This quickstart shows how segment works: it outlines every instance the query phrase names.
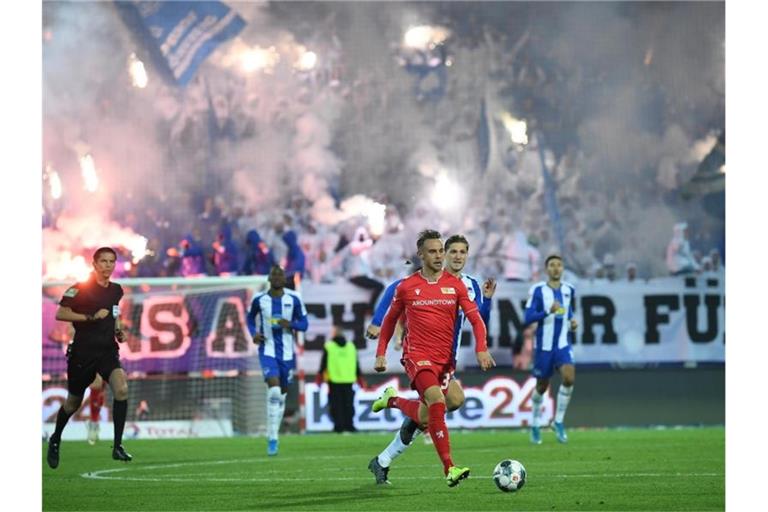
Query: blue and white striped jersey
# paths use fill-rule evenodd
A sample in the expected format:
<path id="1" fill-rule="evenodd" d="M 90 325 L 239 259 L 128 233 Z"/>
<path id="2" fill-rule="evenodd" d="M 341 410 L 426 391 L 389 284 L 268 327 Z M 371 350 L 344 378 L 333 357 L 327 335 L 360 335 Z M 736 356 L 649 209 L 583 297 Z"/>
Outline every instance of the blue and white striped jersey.
<path id="1" fill-rule="evenodd" d="M 563 281 L 558 289 L 553 289 L 544 281 L 533 285 L 529 291 L 525 314 L 525 324 L 528 325 L 534 322 L 538 322 L 535 346 L 536 350 L 550 351 L 554 348 L 563 348 L 569 345 L 568 335 L 569 331 L 568 322 L 574 317 L 575 307 L 575 286 Z M 550 313 L 551 306 L 556 300 L 563 307 L 555 313 Z"/>
<path id="2" fill-rule="evenodd" d="M 259 332 L 265 336 L 264 342 L 259 345 L 259 355 L 268 356 L 284 361 L 291 361 L 295 358 L 294 345 L 294 331 L 306 331 L 308 326 L 307 311 L 305 306 L 298 293 L 285 288 L 282 297 L 273 297 L 267 292 L 261 293 L 254 298 L 247 316 L 247 322 L 249 330 L 252 336 Z M 279 320 L 284 318 L 290 321 L 290 328 L 284 328 L 279 325 Z M 258 325 L 256 321 L 256 316 L 260 317 Z"/>

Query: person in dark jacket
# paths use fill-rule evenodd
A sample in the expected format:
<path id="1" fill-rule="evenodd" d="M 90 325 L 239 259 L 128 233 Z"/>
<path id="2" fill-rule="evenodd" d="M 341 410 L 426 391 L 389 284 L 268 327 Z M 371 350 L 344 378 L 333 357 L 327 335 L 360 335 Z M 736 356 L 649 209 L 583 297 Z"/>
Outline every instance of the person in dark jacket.
<path id="1" fill-rule="evenodd" d="M 246 254 L 242 272 L 245 275 L 268 275 L 271 269 L 276 263 L 274 255 L 272 251 L 262 239 L 257 230 L 251 229 L 246 236 Z"/>
<path id="2" fill-rule="evenodd" d="M 291 284 L 295 285 L 296 279 L 296 275 L 303 279 L 305 268 L 305 255 L 298 242 L 296 233 L 292 230 L 288 230 L 281 236 L 287 246 L 288 250 L 286 258 L 285 273 L 288 280 L 288 285 L 292 288 Z"/>
<path id="3" fill-rule="evenodd" d="M 236 243 L 232 239 L 231 227 L 227 222 L 223 222 L 220 229 L 217 240 L 212 244 L 213 250 L 213 263 L 218 275 L 222 276 L 237 275 L 239 268 L 239 250 Z"/>

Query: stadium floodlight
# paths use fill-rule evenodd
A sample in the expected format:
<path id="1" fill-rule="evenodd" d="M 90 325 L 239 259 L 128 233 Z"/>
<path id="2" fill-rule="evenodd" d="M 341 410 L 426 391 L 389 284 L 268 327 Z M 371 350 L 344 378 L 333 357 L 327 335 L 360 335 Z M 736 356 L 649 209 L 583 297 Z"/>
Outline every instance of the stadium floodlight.
<path id="1" fill-rule="evenodd" d="M 80 158 L 81 173 L 84 181 L 85 189 L 90 192 L 95 192 L 98 188 L 99 181 L 93 158 L 89 153 Z"/>
<path id="2" fill-rule="evenodd" d="M 131 77 L 132 85 L 138 88 L 145 88 L 148 83 L 148 76 L 143 62 L 137 57 L 135 53 L 130 53 L 128 61 L 128 70 Z"/>

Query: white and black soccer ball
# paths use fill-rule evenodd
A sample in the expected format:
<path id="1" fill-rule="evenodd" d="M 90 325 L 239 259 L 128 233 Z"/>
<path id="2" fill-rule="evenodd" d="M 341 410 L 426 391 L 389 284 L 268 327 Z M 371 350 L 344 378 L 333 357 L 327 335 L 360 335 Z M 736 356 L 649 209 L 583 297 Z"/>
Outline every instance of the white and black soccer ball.
<path id="1" fill-rule="evenodd" d="M 526 471 L 523 465 L 518 461 L 510 459 L 505 459 L 498 463 L 495 468 L 493 474 L 493 479 L 495 484 L 501 491 L 508 492 L 515 492 L 522 488 L 526 481 Z"/>

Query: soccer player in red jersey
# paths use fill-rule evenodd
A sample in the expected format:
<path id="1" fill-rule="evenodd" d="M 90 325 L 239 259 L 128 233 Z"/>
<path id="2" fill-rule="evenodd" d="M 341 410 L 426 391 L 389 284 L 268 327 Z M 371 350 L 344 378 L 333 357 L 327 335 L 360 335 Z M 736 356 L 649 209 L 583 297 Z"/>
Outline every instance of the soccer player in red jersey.
<path id="1" fill-rule="evenodd" d="M 451 458 L 449 434 L 445 421 L 446 404 L 444 392 L 454 371 L 454 329 L 460 307 L 472 326 L 476 344 L 476 354 L 479 365 L 485 371 L 496 364 L 487 350 L 485 325 L 475 303 L 469 298 L 467 290 L 461 279 L 443 270 L 444 249 L 440 233 L 431 229 L 420 232 L 417 244 L 417 252 L 423 264 L 421 270 L 404 279 L 396 288 L 394 299 L 381 327 L 374 368 L 378 373 L 386 370 L 386 348 L 399 318 L 403 315 L 406 334 L 404 338 L 402 363 L 414 389 L 428 408 L 428 429 L 439 457 L 442 461 L 447 483 L 451 488 L 470 475 L 470 468 L 455 466 Z M 374 403 L 374 412 L 386 407 L 399 408 L 418 423 L 420 401 L 398 398 L 393 388 L 387 388 L 384 395 Z"/>

